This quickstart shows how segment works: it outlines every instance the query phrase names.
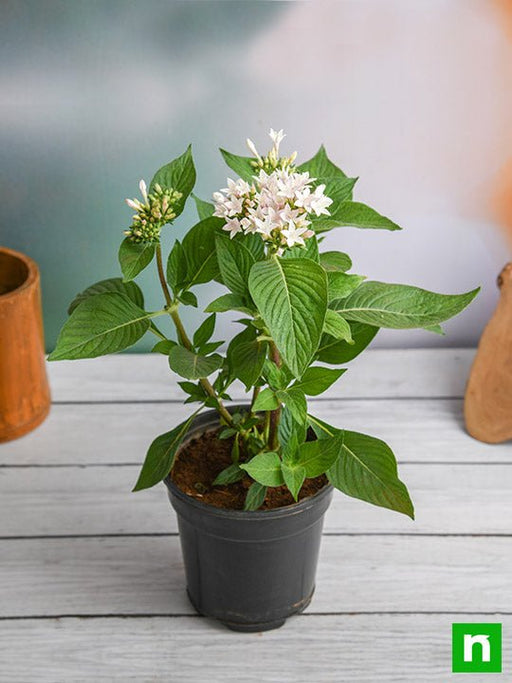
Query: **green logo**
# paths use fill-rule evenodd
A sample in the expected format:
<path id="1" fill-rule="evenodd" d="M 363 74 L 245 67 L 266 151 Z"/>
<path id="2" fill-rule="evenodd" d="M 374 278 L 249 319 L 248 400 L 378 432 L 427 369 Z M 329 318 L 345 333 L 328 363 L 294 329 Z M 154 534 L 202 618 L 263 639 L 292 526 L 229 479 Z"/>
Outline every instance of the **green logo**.
<path id="1" fill-rule="evenodd" d="M 486 672 L 491 673 L 502 673 L 502 624 L 498 623 L 453 623 L 452 628 L 452 673 L 459 673 Z"/>

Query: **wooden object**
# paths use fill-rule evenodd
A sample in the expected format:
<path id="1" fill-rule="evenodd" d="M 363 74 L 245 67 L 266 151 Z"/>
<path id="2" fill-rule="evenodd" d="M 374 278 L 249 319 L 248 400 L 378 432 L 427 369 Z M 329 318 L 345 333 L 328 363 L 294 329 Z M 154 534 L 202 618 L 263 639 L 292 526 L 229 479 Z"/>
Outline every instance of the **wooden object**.
<path id="1" fill-rule="evenodd" d="M 178 402 L 178 393 L 160 378 L 167 363 L 163 356 L 138 354 L 48 365 L 54 398 L 58 402 L 43 429 L 20 440 L 0 446 L 0 682 L 22 681 L 100 683 L 146 681 L 157 683 L 291 683 L 299 681 L 376 683 L 447 683 L 450 678 L 452 622 L 501 622 L 507 634 L 512 631 L 512 602 L 510 521 L 512 514 L 512 444 L 492 446 L 469 438 L 461 427 L 463 391 L 474 349 L 399 350 L 371 349 L 355 361 L 345 378 L 330 389 L 328 399 L 311 399 L 311 412 L 329 423 L 381 437 L 389 442 L 400 462 L 400 472 L 416 504 L 417 522 L 336 493 L 326 517 L 316 593 L 309 609 L 280 630 L 263 634 L 227 634 L 193 612 L 184 594 L 184 578 L 175 518 L 162 485 L 136 494 L 130 493 L 147 447 L 156 434 L 183 420 L 191 408 Z M 503 672 L 512 671 L 512 647 L 503 647 Z M 242 397 L 240 386 L 232 394 Z"/>
<path id="2" fill-rule="evenodd" d="M 469 434 L 478 440 L 489 443 L 499 443 L 512 439 L 512 262 L 504 267 L 498 278 L 498 285 L 500 289 L 500 298 L 497 308 L 483 332 L 475 359 L 472 366 L 466 392 L 464 409 L 466 425 Z"/>
<path id="3" fill-rule="evenodd" d="M 36 263 L 25 255 L 6 248 L 0 248 L 0 442 L 17 438 L 33 429 L 41 423 L 48 413 L 50 406 L 50 393 L 45 369 L 44 348 L 40 294 L 40 278 Z"/>

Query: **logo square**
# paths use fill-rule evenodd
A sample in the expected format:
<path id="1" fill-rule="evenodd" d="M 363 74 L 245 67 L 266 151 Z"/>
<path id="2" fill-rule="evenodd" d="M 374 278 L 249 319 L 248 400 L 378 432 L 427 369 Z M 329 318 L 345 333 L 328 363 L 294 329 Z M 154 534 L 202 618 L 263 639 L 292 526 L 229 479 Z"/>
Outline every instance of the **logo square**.
<path id="1" fill-rule="evenodd" d="M 502 673 L 502 623 L 452 623 L 452 673 Z"/>

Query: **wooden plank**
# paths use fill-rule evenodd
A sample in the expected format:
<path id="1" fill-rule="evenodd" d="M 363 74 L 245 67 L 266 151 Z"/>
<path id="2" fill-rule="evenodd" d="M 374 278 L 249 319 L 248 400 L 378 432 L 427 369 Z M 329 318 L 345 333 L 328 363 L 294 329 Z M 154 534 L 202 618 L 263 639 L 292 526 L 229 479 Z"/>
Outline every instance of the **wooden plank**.
<path id="1" fill-rule="evenodd" d="M 439 397 L 462 397 L 471 362 L 475 353 L 473 349 L 371 349 L 350 363 L 350 370 L 339 384 L 326 395 L 333 397 L 341 395 L 348 397 L 416 397 L 420 396 Z M 166 358 L 159 354 L 123 354 L 88 360 L 48 363 L 53 401 L 144 400 L 182 400 L 182 392 L 176 384 L 178 378 L 169 370 Z M 234 399 L 238 399 L 245 396 L 239 384 L 232 393 Z"/>
<path id="2" fill-rule="evenodd" d="M 363 683 L 443 683 L 459 678 L 451 673 L 451 623 L 455 622 L 503 622 L 504 634 L 512 631 L 512 617 L 476 615 L 401 615 L 301 616 L 293 618 L 280 630 L 253 634 L 238 634 L 216 627 L 206 619 L 192 617 L 121 619 L 117 618 L 93 619 L 26 620 L 15 622 L 0 622 L 0 640 L 4 648 L 0 655 L 0 680 L 7 682 L 36 680 L 40 683 L 54 683 L 58 681 L 93 681 L 97 683 L 110 683 L 114 681 L 139 681 L 194 683 L 293 683 L 312 680 L 316 683 L 337 683 L 344 681 Z M 512 669 L 511 649 L 504 641 L 503 670 L 505 674 Z M 486 683 L 497 679 L 492 674 L 479 674 L 478 683 Z"/>
<path id="3" fill-rule="evenodd" d="M 119 467 L 21 468 L 0 469 L 0 536 L 77 535 L 172 533 L 177 531 L 176 520 L 163 485 L 133 495 L 131 490 L 138 474 L 138 466 Z M 393 533 L 510 534 L 512 514 L 512 466 L 404 464 L 399 473 L 409 487 L 416 509 L 416 523 L 396 513 L 355 500 L 335 491 L 332 504 L 326 516 L 325 531 L 329 533 Z"/>
<path id="4" fill-rule="evenodd" d="M 0 465 L 108 464 L 121 463 L 141 464 L 149 445 L 156 436 L 182 421 L 191 411 L 191 407 L 178 404 L 130 404 L 87 405 L 55 405 L 49 417 L 41 427 L 21 439 L 0 445 Z M 399 400 L 310 401 L 310 409 L 312 413 L 332 424 L 377 436 L 388 442 L 401 462 L 512 462 L 512 444 L 489 445 L 477 441 L 468 436 L 464 430 L 462 418 L 462 400 L 431 399 L 427 400 Z"/>
<path id="5" fill-rule="evenodd" d="M 512 560 L 512 538 L 476 537 L 357 536 L 353 537 L 324 536 L 316 592 L 310 611 L 315 613 L 390 612 L 512 612 L 512 585 L 510 581 L 510 568 Z M 0 606 L 0 616 L 44 616 L 189 614 L 193 612 L 185 596 L 183 570 L 178 537 L 138 537 L 12 540 L 0 541 L 0 585 L 8 587 L 3 594 Z"/>

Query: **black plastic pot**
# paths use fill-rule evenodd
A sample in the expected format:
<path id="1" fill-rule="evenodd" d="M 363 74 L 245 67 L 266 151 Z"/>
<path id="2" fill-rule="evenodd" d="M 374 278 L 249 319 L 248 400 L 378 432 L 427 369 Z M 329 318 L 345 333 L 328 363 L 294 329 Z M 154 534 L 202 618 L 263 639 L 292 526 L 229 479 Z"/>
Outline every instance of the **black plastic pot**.
<path id="1" fill-rule="evenodd" d="M 292 505 L 265 511 L 248 511 L 224 509 L 205 504 L 185 494 L 167 477 L 165 481 L 171 502 L 177 514 L 187 582 L 187 592 L 193 606 L 200 614 L 217 619 L 233 630 L 249 632 L 269 630 L 282 626 L 287 618 L 304 610 L 310 602 L 314 591 L 317 562 L 322 533 L 323 517 L 332 497 L 332 487 L 328 485 L 313 496 Z M 217 413 L 213 410 L 200 415 L 194 422 L 187 441 L 219 425 Z"/>

